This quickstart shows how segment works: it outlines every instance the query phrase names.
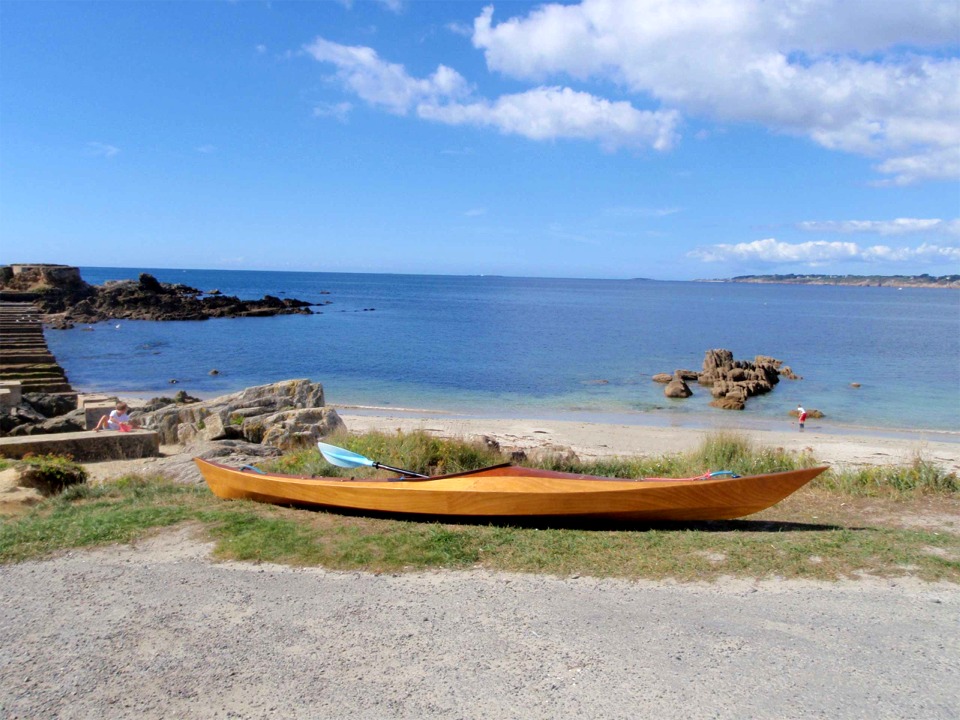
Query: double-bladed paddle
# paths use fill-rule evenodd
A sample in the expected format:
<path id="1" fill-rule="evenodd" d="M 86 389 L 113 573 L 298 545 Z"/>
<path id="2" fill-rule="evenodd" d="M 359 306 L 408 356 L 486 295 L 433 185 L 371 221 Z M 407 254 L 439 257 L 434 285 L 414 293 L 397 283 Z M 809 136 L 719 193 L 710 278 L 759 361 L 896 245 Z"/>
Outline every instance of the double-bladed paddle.
<path id="1" fill-rule="evenodd" d="M 382 469 L 418 478 L 429 478 L 429 476 L 389 466 L 370 459 L 364 456 L 342 448 L 318 441 L 318 447 L 321 453 L 327 461 L 336 466 L 346 468 L 371 467 L 378 469 Z"/>

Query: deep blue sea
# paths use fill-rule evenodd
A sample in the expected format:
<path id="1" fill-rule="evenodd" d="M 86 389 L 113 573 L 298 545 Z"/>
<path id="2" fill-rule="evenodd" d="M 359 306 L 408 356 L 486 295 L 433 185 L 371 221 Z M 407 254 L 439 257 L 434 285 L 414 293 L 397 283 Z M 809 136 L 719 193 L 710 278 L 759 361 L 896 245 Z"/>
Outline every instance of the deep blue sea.
<path id="1" fill-rule="evenodd" d="M 429 410 L 490 417 L 564 418 L 637 424 L 790 427 L 788 412 L 800 402 L 827 415 L 814 423 L 826 430 L 905 428 L 960 433 L 960 293 L 949 290 L 571 279 L 150 269 L 81 268 L 83 279 L 94 284 L 151 273 L 160 280 L 252 299 L 269 294 L 323 303 L 316 315 L 178 322 L 117 321 L 46 333 L 51 348 L 76 389 L 148 397 L 184 390 L 204 398 L 286 378 L 309 378 L 324 384 L 328 404 Z M 709 408 L 709 391 L 692 383 L 694 398 L 669 401 L 650 376 L 679 368 L 700 369 L 706 349 L 727 347 L 738 360 L 768 354 L 788 363 L 803 380 L 781 382 L 770 395 L 751 399 L 742 413 Z"/>

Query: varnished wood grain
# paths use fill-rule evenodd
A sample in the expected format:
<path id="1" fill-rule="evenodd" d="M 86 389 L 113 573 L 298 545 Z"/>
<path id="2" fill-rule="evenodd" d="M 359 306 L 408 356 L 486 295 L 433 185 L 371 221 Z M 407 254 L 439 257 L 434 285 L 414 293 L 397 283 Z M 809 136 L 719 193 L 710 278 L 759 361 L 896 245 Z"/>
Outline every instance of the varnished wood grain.
<path id="1" fill-rule="evenodd" d="M 247 472 L 197 458 L 195 462 L 211 490 L 223 499 L 247 499 L 276 504 L 291 504 L 369 512 L 476 518 L 492 517 L 636 520 L 717 520 L 741 517 L 766 509 L 806 484 L 827 468 L 821 467 L 738 478 L 618 480 L 516 467 L 499 467 L 424 480 L 356 481 Z"/>

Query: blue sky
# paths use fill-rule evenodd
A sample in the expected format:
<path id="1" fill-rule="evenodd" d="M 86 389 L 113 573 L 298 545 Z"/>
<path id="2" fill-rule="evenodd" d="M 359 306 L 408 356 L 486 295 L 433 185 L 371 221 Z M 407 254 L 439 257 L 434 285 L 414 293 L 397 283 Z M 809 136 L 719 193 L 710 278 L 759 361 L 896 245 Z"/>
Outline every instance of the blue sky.
<path id="1" fill-rule="evenodd" d="M 256 269 L 577 277 L 692 279 L 763 273 L 960 274 L 960 10 L 955 0 L 802 0 L 792 3 L 757 0 L 588 0 L 566 3 L 369 1 L 339 2 L 4 2 L 0 3 L 0 262 L 49 262 L 85 266 Z"/>

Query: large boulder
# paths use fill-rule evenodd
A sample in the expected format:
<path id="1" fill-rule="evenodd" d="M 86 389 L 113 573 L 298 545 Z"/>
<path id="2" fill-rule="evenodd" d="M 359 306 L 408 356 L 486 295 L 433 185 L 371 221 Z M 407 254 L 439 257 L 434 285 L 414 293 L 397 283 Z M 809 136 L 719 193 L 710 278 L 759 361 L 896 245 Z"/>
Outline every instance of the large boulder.
<path id="1" fill-rule="evenodd" d="M 322 385 L 306 379 L 295 379 L 246 389 L 235 393 L 193 403 L 170 405 L 145 414 L 139 418 L 143 426 L 156 431 L 160 436 L 161 444 L 187 444 L 226 440 L 242 440 L 249 443 L 262 443 L 286 450 L 315 443 L 317 439 L 343 428 L 343 423 L 334 409 L 325 407 L 324 395 Z"/>
<path id="2" fill-rule="evenodd" d="M 334 409 L 326 408 L 309 408 L 286 411 L 265 418 L 266 429 L 261 442 L 285 451 L 301 449 L 314 446 L 322 437 L 346 428 L 343 422 Z"/>
<path id="3" fill-rule="evenodd" d="M 709 404 L 720 409 L 731 410 L 745 410 L 745 401 L 733 396 L 724 396 L 724 397 L 712 399 Z"/>
<path id="4" fill-rule="evenodd" d="M 677 373 L 666 386 L 664 390 L 665 396 L 669 398 L 687 398 L 694 395 L 688 385 L 681 376 Z"/>
<path id="5" fill-rule="evenodd" d="M 21 424 L 11 429 L 6 435 L 12 437 L 35 435 L 54 434 L 72 432 L 79 432 L 85 430 L 83 411 L 78 410 L 68 414 L 45 419 L 38 422 Z"/>
<path id="6" fill-rule="evenodd" d="M 84 429 L 82 413 L 78 416 L 76 394 L 67 394 L 31 392 L 22 394 L 19 403 L 3 408 L 0 412 L 0 436 L 20 436 L 75 431 Z"/>
<path id="7" fill-rule="evenodd" d="M 29 392 L 22 395 L 22 399 L 36 411 L 48 418 L 57 417 L 71 412 L 77 409 L 77 394 Z"/>

